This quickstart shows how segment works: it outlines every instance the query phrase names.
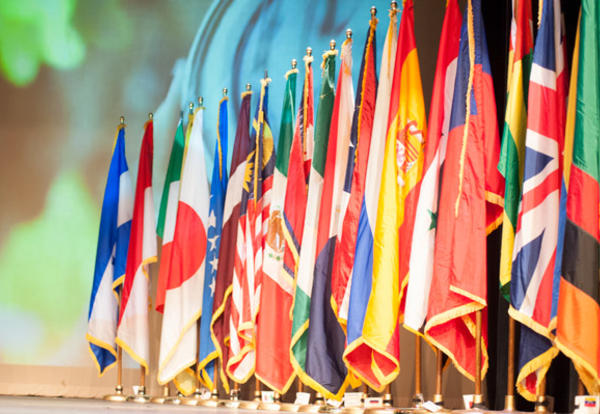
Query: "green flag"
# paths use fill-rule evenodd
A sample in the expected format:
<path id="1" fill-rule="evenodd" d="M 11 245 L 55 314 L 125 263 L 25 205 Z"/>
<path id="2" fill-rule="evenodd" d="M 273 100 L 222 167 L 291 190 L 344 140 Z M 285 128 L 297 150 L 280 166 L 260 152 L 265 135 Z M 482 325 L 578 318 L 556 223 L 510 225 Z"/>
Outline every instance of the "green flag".
<path id="1" fill-rule="evenodd" d="M 526 110 L 527 92 L 532 56 L 533 43 L 531 1 L 526 0 L 513 1 L 513 15 L 511 25 L 511 34 L 509 56 L 507 104 L 506 109 L 501 151 L 498 169 L 505 179 L 505 195 L 503 216 L 502 241 L 500 269 L 500 282 L 501 292 L 506 300 L 510 300 L 510 284 L 514 241 L 523 172 L 523 167 L 525 140 L 527 125 L 527 114 Z"/>
<path id="2" fill-rule="evenodd" d="M 295 281 L 294 300 L 292 311 L 293 322 L 292 327 L 291 354 L 292 364 L 296 373 L 301 379 L 306 378 L 305 370 L 311 295 L 315 261 L 318 213 L 318 209 L 320 205 L 329 133 L 335 93 L 335 58 L 338 50 L 330 50 L 323 55 L 323 69 L 322 82 L 316 119 L 313 157 L 310 171 L 307 203 L 298 269 Z"/>
<path id="3" fill-rule="evenodd" d="M 171 248 L 175 227 L 179 194 L 179 188 L 182 166 L 185 144 L 185 138 L 183 128 L 183 121 L 181 117 L 176 130 L 164 184 L 159 211 L 157 226 L 157 233 L 162 239 L 161 257 L 167 257 L 166 253 Z M 156 303 L 156 310 L 163 313 L 165 296 L 167 285 L 169 264 L 161 260 L 159 270 L 159 275 L 157 284 Z"/>

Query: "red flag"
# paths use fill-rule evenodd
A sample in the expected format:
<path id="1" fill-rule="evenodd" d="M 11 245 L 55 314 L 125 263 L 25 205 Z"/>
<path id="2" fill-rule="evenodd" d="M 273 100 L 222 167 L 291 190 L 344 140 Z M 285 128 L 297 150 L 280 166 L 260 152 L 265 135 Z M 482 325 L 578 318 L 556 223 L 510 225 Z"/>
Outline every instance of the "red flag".
<path id="1" fill-rule="evenodd" d="M 220 362 L 220 370 L 221 382 L 228 393 L 229 385 L 225 371 L 229 358 L 229 324 L 231 313 L 231 296 L 236 243 L 242 193 L 242 187 L 249 148 L 249 128 L 251 92 L 243 92 L 238 121 L 232 158 L 231 171 L 226 196 L 220 245 L 220 258 L 216 278 L 211 327 L 211 334 Z"/>
<path id="2" fill-rule="evenodd" d="M 125 277 L 122 291 L 121 304 L 116 342 L 135 360 L 148 371 L 149 351 L 149 327 L 148 323 L 149 285 L 149 264 L 157 261 L 157 248 L 152 188 L 153 130 L 153 123 L 151 119 L 145 125 L 145 130 L 140 153 L 133 214 Z"/>
<path id="3" fill-rule="evenodd" d="M 463 23 L 447 151 L 442 182 L 438 217 L 433 277 L 425 332 L 428 339 L 450 357 L 459 371 L 471 380 L 475 378 L 475 311 L 483 311 L 482 344 L 482 361 L 481 372 L 483 377 L 488 368 L 487 337 L 486 235 L 500 224 L 502 209 L 503 180 L 497 169 L 500 149 L 493 87 L 483 25 L 480 0 L 469 0 L 468 13 Z"/>
<path id="4" fill-rule="evenodd" d="M 347 162 L 343 198 L 349 200 L 343 222 L 340 239 L 336 239 L 336 246 L 334 256 L 331 280 L 332 298 L 332 306 L 339 322 L 345 329 L 348 316 L 350 293 L 350 278 L 352 273 L 360 212 L 364 194 L 366 173 L 373 123 L 377 90 L 377 79 L 375 59 L 376 27 L 378 21 L 374 16 L 370 22 L 362 60 L 351 133 L 351 144 Z"/>

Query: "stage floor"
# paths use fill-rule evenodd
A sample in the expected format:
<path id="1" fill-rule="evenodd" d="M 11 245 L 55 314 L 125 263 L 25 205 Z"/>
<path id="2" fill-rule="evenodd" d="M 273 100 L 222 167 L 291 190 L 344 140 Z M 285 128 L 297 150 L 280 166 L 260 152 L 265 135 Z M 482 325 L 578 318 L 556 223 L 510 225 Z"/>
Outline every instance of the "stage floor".
<path id="1" fill-rule="evenodd" d="M 238 409 L 230 410 L 223 408 L 216 408 L 181 406 L 152 404 L 118 403 L 92 399 L 49 398 L 39 397 L 22 397 L 0 396 L 0 414 L 18 414 L 67 413 L 71 414 L 80 413 L 84 414 L 89 413 L 132 414 L 140 413 L 153 414 L 194 412 L 204 414 L 223 414 L 228 411 L 233 411 L 247 413 L 251 411 Z M 257 411 L 253 410 L 252 413 L 270 413 L 267 411 Z"/>

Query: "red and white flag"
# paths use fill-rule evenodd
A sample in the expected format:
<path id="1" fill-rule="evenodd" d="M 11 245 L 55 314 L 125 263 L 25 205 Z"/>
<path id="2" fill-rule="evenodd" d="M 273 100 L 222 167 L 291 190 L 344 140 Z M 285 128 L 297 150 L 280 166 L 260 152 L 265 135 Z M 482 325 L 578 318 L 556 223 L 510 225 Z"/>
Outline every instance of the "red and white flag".
<path id="1" fill-rule="evenodd" d="M 203 108 L 198 108 L 195 113 L 193 125 L 184 159 L 176 221 L 170 260 L 162 326 L 159 359 L 158 382 L 164 384 L 172 380 L 183 371 L 195 363 L 198 346 L 198 335 L 196 325 L 201 314 L 205 269 L 205 262 L 207 239 L 206 229 L 209 218 L 209 189 L 205 166 L 202 131 Z M 181 392 L 187 393 L 193 390 L 182 384 L 181 378 L 175 382 Z"/>
<path id="2" fill-rule="evenodd" d="M 149 327 L 148 320 L 149 298 L 149 264 L 157 261 L 157 246 L 152 187 L 153 137 L 153 120 L 146 122 L 140 154 L 132 222 L 125 277 L 123 284 L 116 342 L 121 347 L 148 372 L 149 350 Z"/>

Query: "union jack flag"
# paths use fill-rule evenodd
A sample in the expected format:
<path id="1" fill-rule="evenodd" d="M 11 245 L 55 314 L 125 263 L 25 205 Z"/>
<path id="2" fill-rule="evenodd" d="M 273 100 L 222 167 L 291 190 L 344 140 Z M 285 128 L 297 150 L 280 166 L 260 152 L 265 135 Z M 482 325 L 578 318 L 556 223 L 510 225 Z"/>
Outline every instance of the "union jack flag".
<path id="1" fill-rule="evenodd" d="M 541 23 L 536 40 L 529 86 L 527 131 L 522 189 L 512 263 L 510 316 L 522 323 L 517 388 L 524 397 L 533 401 L 545 374 L 558 351 L 551 343 L 555 321 L 559 274 L 562 250 L 561 235 L 561 204 L 562 164 L 561 157 L 563 145 L 566 111 L 566 98 L 565 41 L 559 0 L 544 1 Z"/>

